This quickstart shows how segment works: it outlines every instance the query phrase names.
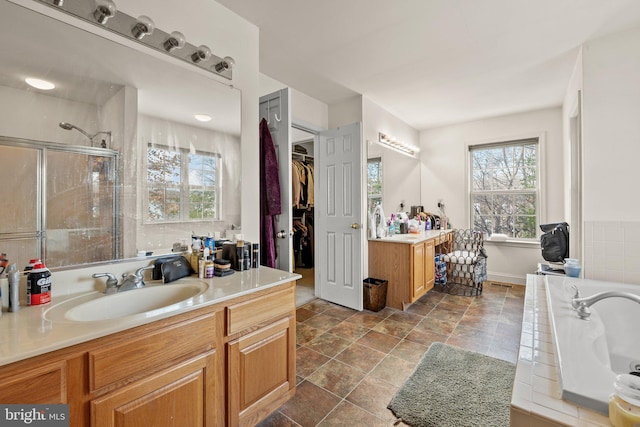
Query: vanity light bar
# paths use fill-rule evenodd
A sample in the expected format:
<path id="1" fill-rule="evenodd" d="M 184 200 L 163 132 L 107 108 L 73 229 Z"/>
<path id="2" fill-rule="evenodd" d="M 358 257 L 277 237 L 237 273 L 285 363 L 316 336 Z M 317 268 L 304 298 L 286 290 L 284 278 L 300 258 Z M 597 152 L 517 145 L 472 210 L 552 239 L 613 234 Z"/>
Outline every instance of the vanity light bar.
<path id="1" fill-rule="evenodd" d="M 219 57 L 211 53 L 210 49 L 204 45 L 196 46 L 186 42 L 183 35 L 176 31 L 168 33 L 156 28 L 153 22 L 149 17 L 143 16 L 136 18 L 119 11 L 112 0 L 85 0 L 68 2 L 63 0 L 34 0 L 93 24 L 111 31 L 128 39 L 132 40 L 163 53 L 182 60 L 192 65 L 232 81 L 232 71 L 235 61 L 230 57 Z"/>
<path id="2" fill-rule="evenodd" d="M 395 138 L 385 134 L 379 131 L 379 140 L 378 142 L 389 147 L 408 155 L 415 157 L 418 152 L 419 154 L 419 148 L 413 146 L 400 141 Z"/>

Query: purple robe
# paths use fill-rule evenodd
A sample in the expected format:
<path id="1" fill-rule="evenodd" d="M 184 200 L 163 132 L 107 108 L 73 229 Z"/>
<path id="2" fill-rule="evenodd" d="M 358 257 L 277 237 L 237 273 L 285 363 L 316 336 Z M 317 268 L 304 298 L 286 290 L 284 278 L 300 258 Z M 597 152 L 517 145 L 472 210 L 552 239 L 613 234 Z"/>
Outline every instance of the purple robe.
<path id="1" fill-rule="evenodd" d="M 275 268 L 277 255 L 276 242 L 277 224 L 276 215 L 281 214 L 281 198 L 279 172 L 276 151 L 266 119 L 262 119 L 260 123 L 260 252 L 261 250 L 260 258 L 261 264 L 270 267 Z"/>

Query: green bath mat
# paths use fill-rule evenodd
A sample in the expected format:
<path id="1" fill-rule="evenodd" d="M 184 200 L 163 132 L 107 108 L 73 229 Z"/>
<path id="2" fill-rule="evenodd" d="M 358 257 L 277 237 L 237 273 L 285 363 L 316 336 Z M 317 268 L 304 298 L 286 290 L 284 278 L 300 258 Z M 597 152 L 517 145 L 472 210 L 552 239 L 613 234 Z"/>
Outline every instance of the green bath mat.
<path id="1" fill-rule="evenodd" d="M 515 374 L 515 364 L 441 343 L 433 343 L 423 357 L 412 374 L 402 386 L 387 407 L 405 423 L 415 427 L 444 427 L 481 426 L 494 427 L 509 426 L 509 419 L 511 395 Z"/>

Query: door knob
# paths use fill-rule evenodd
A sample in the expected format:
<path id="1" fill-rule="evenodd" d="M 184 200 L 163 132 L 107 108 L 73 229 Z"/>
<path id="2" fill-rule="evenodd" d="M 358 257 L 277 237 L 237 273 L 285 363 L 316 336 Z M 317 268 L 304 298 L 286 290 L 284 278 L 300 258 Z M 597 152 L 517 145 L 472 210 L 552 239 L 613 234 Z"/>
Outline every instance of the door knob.
<path id="1" fill-rule="evenodd" d="M 357 223 L 353 223 L 351 226 L 352 229 L 359 229 L 359 224 Z"/>
<path id="2" fill-rule="evenodd" d="M 281 230 L 280 232 L 276 233 L 276 237 L 278 238 L 285 239 L 287 238 L 287 232 L 286 234 L 285 230 Z"/>

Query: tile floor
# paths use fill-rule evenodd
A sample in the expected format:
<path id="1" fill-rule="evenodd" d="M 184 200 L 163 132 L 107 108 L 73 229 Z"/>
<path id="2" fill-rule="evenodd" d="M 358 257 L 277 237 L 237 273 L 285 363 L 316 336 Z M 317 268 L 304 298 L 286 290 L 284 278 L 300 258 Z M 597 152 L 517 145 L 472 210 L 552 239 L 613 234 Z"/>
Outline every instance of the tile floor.
<path id="1" fill-rule="evenodd" d="M 404 312 L 388 307 L 378 312 L 365 311 L 359 312 L 317 299 L 297 308 L 297 391 L 295 396 L 260 424 L 259 427 L 310 426 L 393 426 L 396 419 L 386 407 L 398 389 L 412 372 L 417 363 L 432 342 L 442 342 L 516 363 L 519 346 L 525 287 L 515 285 L 511 287 L 494 284 L 485 284 L 483 294 L 478 297 L 453 296 L 431 291 Z"/>

